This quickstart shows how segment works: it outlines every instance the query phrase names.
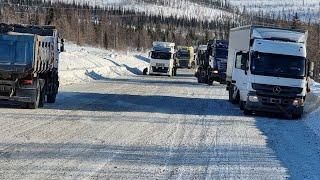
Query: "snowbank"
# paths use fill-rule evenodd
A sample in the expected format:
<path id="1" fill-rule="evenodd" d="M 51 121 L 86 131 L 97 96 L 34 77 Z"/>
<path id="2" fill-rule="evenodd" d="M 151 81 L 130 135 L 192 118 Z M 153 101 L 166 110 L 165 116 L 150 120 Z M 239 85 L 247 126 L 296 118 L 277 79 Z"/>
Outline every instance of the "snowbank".
<path id="1" fill-rule="evenodd" d="M 121 76 L 130 76 L 142 74 L 143 69 L 148 66 L 146 55 L 136 52 L 119 52 L 109 51 L 97 48 L 89 47 L 82 47 L 68 42 L 65 46 L 66 52 L 61 53 L 60 57 L 59 72 L 61 86 L 62 85 L 87 82 L 94 80 L 99 80 L 113 78 Z"/>
<path id="2" fill-rule="evenodd" d="M 305 111 L 306 113 L 310 113 L 316 110 L 320 105 L 320 84 L 316 82 L 313 82 L 312 86 L 311 87 L 311 93 L 308 94 L 306 98 Z"/>
<path id="3" fill-rule="evenodd" d="M 307 113 L 309 113 L 305 119 L 305 121 L 306 125 L 310 128 L 319 136 L 320 136 L 320 83 L 314 82 L 311 88 L 312 92 L 307 98 L 306 109 Z"/>

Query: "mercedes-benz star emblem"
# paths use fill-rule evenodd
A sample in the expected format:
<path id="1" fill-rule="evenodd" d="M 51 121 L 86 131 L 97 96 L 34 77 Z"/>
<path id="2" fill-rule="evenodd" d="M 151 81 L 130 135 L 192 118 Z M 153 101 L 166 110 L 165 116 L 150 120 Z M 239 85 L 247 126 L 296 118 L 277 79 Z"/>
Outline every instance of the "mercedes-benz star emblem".
<path id="1" fill-rule="evenodd" d="M 283 90 L 278 86 L 277 86 L 273 88 L 273 92 L 276 94 L 281 94 L 279 93 Z"/>

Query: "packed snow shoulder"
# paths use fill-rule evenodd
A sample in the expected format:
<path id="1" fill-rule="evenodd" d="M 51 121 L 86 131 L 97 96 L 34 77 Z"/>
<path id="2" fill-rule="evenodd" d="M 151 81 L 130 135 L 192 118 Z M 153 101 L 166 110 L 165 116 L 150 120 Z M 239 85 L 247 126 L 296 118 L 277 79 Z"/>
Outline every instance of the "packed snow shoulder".
<path id="1" fill-rule="evenodd" d="M 319 136 L 320 136 L 320 83 L 314 82 L 311 88 L 311 93 L 309 97 L 307 97 L 307 103 L 306 110 L 311 113 L 307 115 L 306 120 L 306 125 L 310 128 Z"/>
<path id="2" fill-rule="evenodd" d="M 117 52 L 105 50 L 97 48 L 89 47 L 83 47 L 70 43 L 66 43 L 66 52 L 61 53 L 61 59 L 59 67 L 60 83 L 63 85 L 78 83 L 82 83 L 89 82 L 93 80 L 100 80 L 114 78 L 121 76 L 131 76 L 138 75 L 142 74 L 144 68 L 148 67 L 148 59 L 144 53 L 134 52 Z"/>

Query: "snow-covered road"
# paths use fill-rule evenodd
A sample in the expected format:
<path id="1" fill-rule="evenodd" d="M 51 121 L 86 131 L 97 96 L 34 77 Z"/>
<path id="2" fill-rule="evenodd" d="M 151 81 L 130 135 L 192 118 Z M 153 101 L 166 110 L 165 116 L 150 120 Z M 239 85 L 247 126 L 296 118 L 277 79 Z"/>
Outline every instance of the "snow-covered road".
<path id="1" fill-rule="evenodd" d="M 245 117 L 237 106 L 231 105 L 227 100 L 227 93 L 223 85 L 216 84 L 212 87 L 197 84 L 191 72 L 187 71 L 175 78 L 138 76 L 132 77 L 119 77 L 115 79 L 103 79 L 82 84 L 73 84 L 62 87 L 56 104 L 50 105 L 46 104 L 44 109 L 32 110 L 19 109 L 14 105 L 1 104 L 0 129 L 0 179 L 79 179 L 208 179 L 285 179 L 289 176 L 293 179 L 320 179 L 320 144 L 319 137 L 302 121 L 290 121 L 265 117 Z"/>

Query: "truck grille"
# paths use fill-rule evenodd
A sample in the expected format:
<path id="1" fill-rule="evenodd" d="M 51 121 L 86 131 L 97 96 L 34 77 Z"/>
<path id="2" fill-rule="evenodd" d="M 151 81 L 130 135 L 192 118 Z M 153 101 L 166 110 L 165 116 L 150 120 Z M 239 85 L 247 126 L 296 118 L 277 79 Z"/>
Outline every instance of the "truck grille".
<path id="1" fill-rule="evenodd" d="M 259 98 L 260 102 L 265 105 L 273 105 L 275 104 L 282 105 L 286 106 L 287 105 L 293 104 L 294 99 L 280 98 L 275 98 L 262 96 L 260 97 Z"/>
<path id="2" fill-rule="evenodd" d="M 257 95 L 264 95 L 273 96 L 280 97 L 278 96 L 287 97 L 296 97 L 297 95 L 302 93 L 303 89 L 303 88 L 294 87 L 280 86 L 272 85 L 258 84 L 254 83 L 253 85 L 252 83 L 252 87 L 255 91 L 256 90 Z"/>
<path id="3" fill-rule="evenodd" d="M 218 64 L 218 70 L 224 72 L 226 71 L 227 67 L 227 62 L 223 62 L 219 61 Z"/>
<path id="4" fill-rule="evenodd" d="M 188 60 L 179 60 L 179 66 L 182 67 L 188 67 L 189 63 L 188 65 Z"/>
<path id="5" fill-rule="evenodd" d="M 159 68 L 155 67 L 152 67 L 152 71 L 154 72 L 161 73 L 167 73 L 169 68 L 167 67 L 161 68 L 163 67 L 157 67 Z"/>

